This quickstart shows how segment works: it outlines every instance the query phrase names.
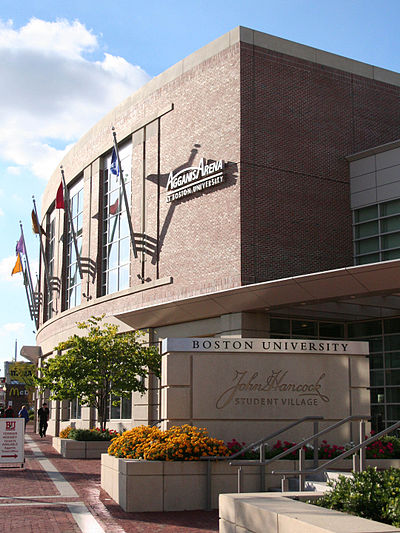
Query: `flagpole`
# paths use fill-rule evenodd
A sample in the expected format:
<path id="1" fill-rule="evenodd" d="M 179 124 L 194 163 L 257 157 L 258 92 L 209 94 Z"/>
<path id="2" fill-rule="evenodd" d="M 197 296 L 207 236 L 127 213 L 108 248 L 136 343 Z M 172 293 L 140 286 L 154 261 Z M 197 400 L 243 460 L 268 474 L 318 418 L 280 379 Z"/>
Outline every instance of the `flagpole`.
<path id="1" fill-rule="evenodd" d="M 121 165 L 118 148 L 115 129 L 116 128 L 112 127 L 114 144 L 114 148 L 116 153 L 118 164 L 120 182 L 122 186 L 123 195 L 128 223 L 131 241 L 132 250 L 133 252 L 134 258 L 138 258 L 135 242 L 130 209 L 126 191 L 125 182 L 123 177 Z"/>
<path id="2" fill-rule="evenodd" d="M 64 171 L 62 166 L 60 166 L 63 186 L 64 194 L 64 201 L 66 205 L 67 211 L 67 216 L 71 229 L 76 256 L 79 272 L 81 280 L 83 279 L 83 275 L 80 256 L 78 249 L 77 239 L 70 209 L 69 196 L 68 191 L 65 180 Z"/>
<path id="3" fill-rule="evenodd" d="M 22 223 L 20 220 L 20 227 L 25 251 L 24 256 L 25 265 L 27 273 L 29 290 L 30 290 L 31 304 L 36 326 L 38 329 L 38 321 L 37 306 L 35 300 L 35 294 L 33 289 L 33 285 L 31 275 L 27 250 L 23 229 Z"/>
<path id="4" fill-rule="evenodd" d="M 33 314 L 32 311 L 32 305 L 30 302 L 31 299 L 28 290 L 27 284 L 25 280 L 25 272 L 22 270 L 25 290 L 28 303 L 28 307 L 31 319 L 31 320 L 35 321 L 35 325 L 36 323 L 36 319 Z"/>
<path id="5" fill-rule="evenodd" d="M 39 235 L 40 249 L 43 260 L 44 266 L 44 272 L 49 293 L 50 293 L 51 289 L 50 280 L 48 270 L 48 264 L 43 245 L 42 240 L 42 231 L 37 212 L 36 204 L 34 196 L 32 196 L 34 209 L 34 213 L 36 220 L 39 233 Z"/>

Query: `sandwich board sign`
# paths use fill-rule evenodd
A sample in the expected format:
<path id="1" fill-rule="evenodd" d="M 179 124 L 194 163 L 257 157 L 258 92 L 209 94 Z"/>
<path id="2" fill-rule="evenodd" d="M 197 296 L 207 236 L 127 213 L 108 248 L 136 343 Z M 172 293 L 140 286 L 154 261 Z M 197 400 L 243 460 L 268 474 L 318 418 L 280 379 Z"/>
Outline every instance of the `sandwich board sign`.
<path id="1" fill-rule="evenodd" d="M 24 432 L 25 420 L 22 418 L 0 418 L 0 464 L 3 466 L 8 466 L 14 464 L 18 464 L 23 468 L 24 462 Z"/>

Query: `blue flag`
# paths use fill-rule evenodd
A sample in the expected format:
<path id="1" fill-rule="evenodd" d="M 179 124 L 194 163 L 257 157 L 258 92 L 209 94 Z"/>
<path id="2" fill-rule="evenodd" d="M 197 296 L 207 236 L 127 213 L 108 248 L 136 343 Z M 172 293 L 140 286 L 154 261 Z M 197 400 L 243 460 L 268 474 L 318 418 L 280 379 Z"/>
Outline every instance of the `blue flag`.
<path id="1" fill-rule="evenodd" d="M 119 176 L 120 171 L 119 170 L 118 159 L 116 151 L 114 146 L 113 150 L 111 160 L 110 170 L 113 175 Z"/>

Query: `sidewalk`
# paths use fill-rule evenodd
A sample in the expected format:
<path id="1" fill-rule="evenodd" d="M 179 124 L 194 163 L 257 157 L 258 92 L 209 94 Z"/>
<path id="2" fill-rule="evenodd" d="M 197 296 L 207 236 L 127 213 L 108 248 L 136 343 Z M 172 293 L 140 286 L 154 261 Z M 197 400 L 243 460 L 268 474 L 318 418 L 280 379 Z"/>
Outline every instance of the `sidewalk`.
<path id="1" fill-rule="evenodd" d="M 218 511 L 198 511 L 155 513 L 126 513 L 100 488 L 100 460 L 65 459 L 57 453 L 51 445 L 52 438 L 48 436 L 42 439 L 34 433 L 29 423 L 25 437 L 25 469 L 6 467 L 0 467 L 0 532 L 37 533 L 194 533 L 205 533 L 218 531 Z"/>

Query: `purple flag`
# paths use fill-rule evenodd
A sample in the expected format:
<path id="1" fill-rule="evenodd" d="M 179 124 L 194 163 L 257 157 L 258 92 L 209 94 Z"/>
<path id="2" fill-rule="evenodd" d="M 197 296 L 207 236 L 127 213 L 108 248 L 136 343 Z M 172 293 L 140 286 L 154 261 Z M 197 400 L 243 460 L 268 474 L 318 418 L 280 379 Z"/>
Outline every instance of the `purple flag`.
<path id="1" fill-rule="evenodd" d="M 18 255 L 18 253 L 22 253 L 22 254 L 26 255 L 24 239 L 22 233 L 18 242 L 17 241 L 16 250 L 16 255 Z"/>

